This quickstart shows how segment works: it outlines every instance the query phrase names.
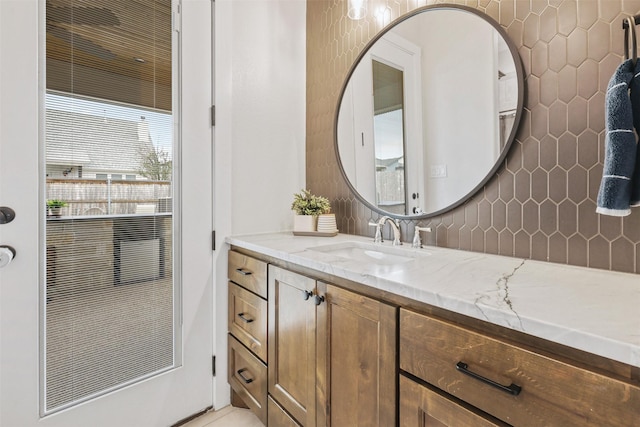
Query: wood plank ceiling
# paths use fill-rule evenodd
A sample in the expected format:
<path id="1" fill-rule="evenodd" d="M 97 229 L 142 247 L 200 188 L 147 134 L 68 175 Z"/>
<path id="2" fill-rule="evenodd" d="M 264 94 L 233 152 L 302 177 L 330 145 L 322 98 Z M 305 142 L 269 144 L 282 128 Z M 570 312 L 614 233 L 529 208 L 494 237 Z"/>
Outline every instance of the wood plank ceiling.
<path id="1" fill-rule="evenodd" d="M 46 0 L 46 22 L 47 88 L 51 89 L 166 110 L 171 110 L 171 0 Z"/>

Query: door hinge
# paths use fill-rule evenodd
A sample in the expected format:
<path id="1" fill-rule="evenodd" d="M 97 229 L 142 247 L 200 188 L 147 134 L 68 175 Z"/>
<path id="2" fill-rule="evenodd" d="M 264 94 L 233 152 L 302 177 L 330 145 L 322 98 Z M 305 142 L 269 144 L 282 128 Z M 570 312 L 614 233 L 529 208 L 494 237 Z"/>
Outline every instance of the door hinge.
<path id="1" fill-rule="evenodd" d="M 216 108 L 214 104 L 212 107 L 211 105 L 211 125 L 214 126 L 216 125 Z"/>
<path id="2" fill-rule="evenodd" d="M 216 355 L 212 356 L 212 376 L 215 377 L 216 375 Z"/>

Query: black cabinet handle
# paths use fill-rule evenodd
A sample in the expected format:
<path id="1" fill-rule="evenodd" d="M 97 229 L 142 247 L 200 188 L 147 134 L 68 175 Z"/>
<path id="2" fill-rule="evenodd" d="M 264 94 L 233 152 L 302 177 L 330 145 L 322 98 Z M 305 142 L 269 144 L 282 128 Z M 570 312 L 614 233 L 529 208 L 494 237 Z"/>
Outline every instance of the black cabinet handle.
<path id="1" fill-rule="evenodd" d="M 316 306 L 318 306 L 323 302 L 325 301 L 325 296 L 315 295 L 315 301 L 314 301 Z"/>
<path id="2" fill-rule="evenodd" d="M 500 390 L 508 393 L 515 396 L 519 395 L 521 391 L 521 387 L 513 383 L 509 386 L 505 386 L 482 376 L 469 370 L 467 364 L 461 361 L 456 364 L 456 369 L 461 372 L 472 377 L 492 386 Z"/>
<path id="3" fill-rule="evenodd" d="M 313 292 L 307 290 L 303 290 L 303 298 L 305 301 L 310 299 L 309 298 L 313 295 Z"/>
<path id="4" fill-rule="evenodd" d="M 247 276 L 247 275 L 251 275 L 253 273 L 249 270 L 247 270 L 243 268 L 237 268 L 236 271 L 242 275 Z"/>
<path id="5" fill-rule="evenodd" d="M 247 314 L 243 312 L 236 315 L 240 318 L 240 319 L 247 323 L 250 323 L 254 321 L 254 319 L 248 318 L 244 315 Z"/>
<path id="6" fill-rule="evenodd" d="M 243 368 L 237 371 L 237 375 L 242 379 L 245 384 L 249 384 L 249 383 L 253 382 L 253 379 L 245 377 L 243 374 L 243 373 L 247 371 L 247 368 Z"/>

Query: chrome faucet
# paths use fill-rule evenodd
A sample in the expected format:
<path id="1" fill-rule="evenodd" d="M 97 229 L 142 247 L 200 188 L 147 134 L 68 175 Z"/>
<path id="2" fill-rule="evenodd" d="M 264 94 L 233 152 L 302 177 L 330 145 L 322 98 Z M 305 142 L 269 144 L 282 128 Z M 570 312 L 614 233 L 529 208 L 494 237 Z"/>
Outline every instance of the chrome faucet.
<path id="1" fill-rule="evenodd" d="M 376 227 L 374 238 L 374 243 L 379 243 L 383 242 L 381 230 L 386 222 L 389 223 L 393 231 L 394 236 L 393 245 L 396 246 L 402 244 L 401 240 L 400 229 L 399 225 L 397 221 L 387 216 L 383 216 L 376 222 L 370 222 L 369 225 Z"/>

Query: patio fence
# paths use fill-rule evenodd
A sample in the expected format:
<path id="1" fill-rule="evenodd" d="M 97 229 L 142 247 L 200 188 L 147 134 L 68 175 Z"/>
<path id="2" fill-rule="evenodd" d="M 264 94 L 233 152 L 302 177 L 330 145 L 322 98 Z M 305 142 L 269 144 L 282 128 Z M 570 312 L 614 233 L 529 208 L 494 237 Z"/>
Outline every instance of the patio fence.
<path id="1" fill-rule="evenodd" d="M 160 213 L 172 211 L 172 189 L 170 181 L 127 180 L 95 179 L 66 179 L 48 178 L 46 182 L 46 196 L 47 200 L 57 199 L 66 202 L 68 206 L 62 207 L 61 216 L 112 215 L 117 215 L 141 213 Z"/>

